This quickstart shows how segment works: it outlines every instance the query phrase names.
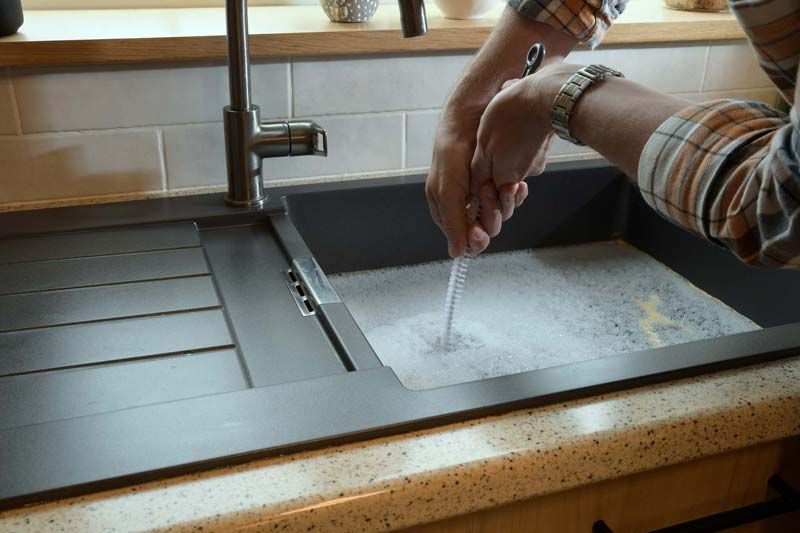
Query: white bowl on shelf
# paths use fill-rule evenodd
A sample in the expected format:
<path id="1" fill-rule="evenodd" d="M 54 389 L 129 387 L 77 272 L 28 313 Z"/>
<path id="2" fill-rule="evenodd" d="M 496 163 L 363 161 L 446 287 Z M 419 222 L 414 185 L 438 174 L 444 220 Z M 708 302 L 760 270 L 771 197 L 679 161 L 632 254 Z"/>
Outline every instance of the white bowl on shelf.
<path id="1" fill-rule="evenodd" d="M 485 17 L 493 7 L 494 8 L 501 0 L 434 0 L 434 2 L 446 18 L 453 19 L 481 19 Z"/>

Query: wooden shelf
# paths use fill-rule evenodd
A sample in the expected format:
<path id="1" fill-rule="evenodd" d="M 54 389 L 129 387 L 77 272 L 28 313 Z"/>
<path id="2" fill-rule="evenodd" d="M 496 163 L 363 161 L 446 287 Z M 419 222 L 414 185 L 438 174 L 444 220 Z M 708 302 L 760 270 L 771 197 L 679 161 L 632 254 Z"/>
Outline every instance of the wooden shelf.
<path id="1" fill-rule="evenodd" d="M 217 62 L 226 59 L 224 8 L 191 8 L 187 9 L 149 9 L 30 11 L 25 13 L 26 21 L 18 34 L 0 39 L 0 66 L 61 65 L 201 61 Z M 399 19 L 396 5 L 381 5 L 374 19 L 368 23 L 348 24 L 331 23 L 318 6 L 250 7 L 251 55 L 255 58 L 274 58 L 381 53 L 405 53 L 475 49 L 481 46 L 491 31 L 504 8 L 501 4 L 486 19 L 475 21 L 456 21 L 443 18 L 435 6 L 429 3 L 429 33 L 425 38 L 403 39 L 400 34 Z M 658 0 L 638 0 L 632 3 L 605 39 L 604 44 L 627 44 L 742 39 L 744 35 L 731 13 L 702 13 L 675 11 L 667 8 Z"/>

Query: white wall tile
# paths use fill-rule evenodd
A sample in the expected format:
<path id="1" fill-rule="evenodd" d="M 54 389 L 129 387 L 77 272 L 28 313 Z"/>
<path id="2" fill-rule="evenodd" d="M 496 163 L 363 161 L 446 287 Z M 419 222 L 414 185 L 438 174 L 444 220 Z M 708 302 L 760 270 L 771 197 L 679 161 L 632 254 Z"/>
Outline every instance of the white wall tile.
<path id="1" fill-rule="evenodd" d="M 311 156 L 268 159 L 264 161 L 266 179 L 278 179 L 399 169 L 402 165 L 402 114 L 387 114 L 387 115 L 327 117 L 319 121 L 328 132 L 329 154 L 327 158 Z M 226 183 L 226 174 L 224 152 L 224 132 L 220 124 L 197 125 L 169 127 L 164 129 L 168 187 L 174 189 Z"/>
<path id="2" fill-rule="evenodd" d="M 6 203 L 154 190 L 161 190 L 162 178 L 158 139 L 155 131 L 128 131 L 124 132 L 99 132 L 0 138 L 0 203 Z"/>
<path id="3" fill-rule="evenodd" d="M 670 45 L 661 47 L 651 47 L 601 48 L 593 51 L 579 50 L 570 54 L 567 61 L 583 65 L 594 63 L 599 63 L 621 71 L 629 79 L 659 90 L 669 92 L 681 92 L 698 91 L 701 87 L 708 46 L 693 46 Z"/>
<path id="4" fill-rule="evenodd" d="M 771 86 L 771 81 L 759 66 L 754 52 L 747 42 L 711 45 L 707 71 L 703 90 L 708 91 L 732 89 L 761 88 Z"/>
<path id="5" fill-rule="evenodd" d="M 406 135 L 406 164 L 407 168 L 426 168 L 430 166 L 432 161 L 432 154 L 436 131 L 440 115 L 440 111 L 429 111 L 409 113 L 407 116 Z"/>
<path id="6" fill-rule="evenodd" d="M 409 56 L 300 60 L 293 65 L 294 115 L 314 117 L 330 131 L 330 158 L 305 157 L 265 160 L 267 179 L 328 175 L 402 169 L 403 114 L 395 111 L 406 110 L 405 168 L 428 168 L 441 106 L 471 58 L 471 54 Z M 221 108 L 229 101 L 225 66 L 160 68 L 91 70 L 77 68 L 11 71 L 24 133 L 78 130 L 96 130 L 163 124 L 168 188 L 225 184 L 226 178 Z M 78 134 L 50 134 L 0 138 L 0 202 L 5 202 L 157 190 L 162 186 L 157 133 L 136 129 L 128 131 L 96 131 Z M 775 103 L 777 94 L 758 67 L 747 44 L 737 43 L 706 46 L 622 47 L 575 51 L 569 60 L 579 63 L 601 62 L 622 70 L 629 78 L 698 101 L 716 98 L 734 98 Z M 285 116 L 290 102 L 286 63 L 268 63 L 253 66 L 253 102 L 261 106 L 264 118 Z M 0 135 L 18 134 L 12 87 L 0 70 Z M 567 157 L 585 153 L 589 150 L 556 139 L 550 155 Z M 704 92 L 701 88 L 707 52 L 710 60 Z"/>
<path id="7" fill-rule="evenodd" d="M 287 118 L 289 101 L 288 62 L 260 62 L 251 64 L 251 80 L 252 102 L 259 107 L 262 119 L 275 118 Z M 222 100 L 222 105 L 212 120 L 217 121 L 221 115 L 222 108 L 230 103 L 229 87 L 227 81 L 227 67 L 222 67 L 226 77 L 225 90 Z"/>
<path id="8" fill-rule="evenodd" d="M 163 130 L 167 178 L 167 188 L 172 189 L 211 185 L 220 185 L 226 183 L 226 173 L 224 131 L 222 123 L 166 127 Z"/>
<path id="9" fill-rule="evenodd" d="M 18 127 L 16 111 L 16 106 L 12 94 L 12 86 L 5 69 L 0 69 L 0 135 L 18 134 Z"/>
<path id="10" fill-rule="evenodd" d="M 293 63 L 293 93 L 295 113 L 299 116 L 307 116 L 401 110 L 428 109 L 441 107 L 465 68 L 471 60 L 472 54 L 456 55 L 433 55 L 406 57 L 377 57 L 350 59 L 304 60 Z"/>
<path id="11" fill-rule="evenodd" d="M 70 68 L 42 71 L 26 69 L 15 72 L 14 80 L 23 129 L 25 133 L 132 127 L 154 125 L 220 121 L 223 107 L 229 102 L 226 66 L 202 66 L 197 67 L 170 67 L 151 69 L 82 70 Z M 286 65 L 282 63 L 253 64 L 252 79 L 254 102 L 260 105 L 263 117 L 285 116 L 288 106 L 288 86 Z"/>

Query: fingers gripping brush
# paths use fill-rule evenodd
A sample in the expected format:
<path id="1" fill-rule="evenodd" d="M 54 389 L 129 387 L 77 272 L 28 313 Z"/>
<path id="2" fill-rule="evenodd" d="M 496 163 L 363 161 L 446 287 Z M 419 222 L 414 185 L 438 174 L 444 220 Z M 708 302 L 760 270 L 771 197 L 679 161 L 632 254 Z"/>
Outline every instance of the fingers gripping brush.
<path id="1" fill-rule="evenodd" d="M 447 289 L 445 304 L 445 317 L 444 330 L 441 342 L 442 348 L 449 351 L 453 348 L 452 341 L 452 335 L 456 309 L 465 287 L 470 264 L 474 254 L 469 249 L 463 254 L 454 260 L 451 271 Z M 525 65 L 521 78 L 531 75 L 540 67 L 545 58 L 545 48 L 543 43 L 536 43 L 531 48 L 526 57 Z M 472 199 L 475 204 L 472 209 L 468 209 L 470 226 L 476 222 L 480 215 L 479 203 L 477 199 Z"/>

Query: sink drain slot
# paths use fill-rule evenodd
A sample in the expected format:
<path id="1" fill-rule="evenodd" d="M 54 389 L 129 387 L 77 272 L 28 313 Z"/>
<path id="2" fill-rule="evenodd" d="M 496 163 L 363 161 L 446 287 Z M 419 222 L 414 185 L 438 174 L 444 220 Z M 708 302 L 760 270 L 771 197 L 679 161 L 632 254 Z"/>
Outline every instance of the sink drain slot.
<path id="1" fill-rule="evenodd" d="M 293 270 L 284 270 L 282 273 L 288 288 L 300 311 L 303 316 L 309 316 L 314 315 L 316 311 L 313 303 L 310 299 L 307 291 L 298 277 Z"/>

